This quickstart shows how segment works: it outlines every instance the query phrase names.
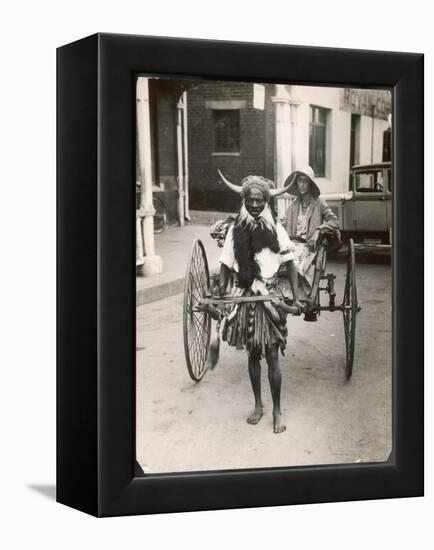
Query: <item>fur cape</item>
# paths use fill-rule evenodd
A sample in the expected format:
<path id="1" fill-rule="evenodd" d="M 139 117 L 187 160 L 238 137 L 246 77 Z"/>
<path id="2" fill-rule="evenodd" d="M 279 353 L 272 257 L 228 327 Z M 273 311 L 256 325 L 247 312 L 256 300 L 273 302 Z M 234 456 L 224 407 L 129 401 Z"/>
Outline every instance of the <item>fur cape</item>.
<path id="1" fill-rule="evenodd" d="M 238 279 L 238 285 L 242 288 L 246 289 L 250 288 L 255 278 L 260 280 L 260 267 L 255 259 L 255 255 L 267 247 L 273 252 L 278 253 L 280 248 L 277 237 L 276 224 L 270 207 L 267 203 L 258 218 L 251 217 L 243 203 L 239 215 L 235 221 L 233 231 L 234 253 L 239 268 Z"/>

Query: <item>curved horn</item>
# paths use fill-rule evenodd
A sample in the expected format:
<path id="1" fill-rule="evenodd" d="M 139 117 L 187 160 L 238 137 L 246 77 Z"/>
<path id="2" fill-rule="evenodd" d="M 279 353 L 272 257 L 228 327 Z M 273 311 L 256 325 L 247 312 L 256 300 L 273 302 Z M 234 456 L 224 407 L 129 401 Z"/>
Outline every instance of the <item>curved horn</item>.
<path id="1" fill-rule="evenodd" d="M 293 183 L 295 179 L 298 174 L 297 172 L 294 172 L 286 181 L 290 180 L 288 184 L 281 188 L 274 189 L 270 189 L 269 194 L 270 192 L 270 197 L 274 198 L 275 197 L 286 192 Z"/>
<path id="2" fill-rule="evenodd" d="M 226 185 L 228 187 L 239 194 L 242 192 L 242 187 L 234 184 L 227 180 L 220 170 L 219 169 L 217 170 L 221 179 Z"/>

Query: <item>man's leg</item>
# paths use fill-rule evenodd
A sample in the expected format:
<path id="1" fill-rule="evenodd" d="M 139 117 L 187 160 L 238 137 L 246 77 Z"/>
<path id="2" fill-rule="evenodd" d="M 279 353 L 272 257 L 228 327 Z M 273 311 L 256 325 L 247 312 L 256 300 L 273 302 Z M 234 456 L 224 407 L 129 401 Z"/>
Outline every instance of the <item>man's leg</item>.
<path id="1" fill-rule="evenodd" d="M 279 349 L 277 344 L 273 344 L 267 348 L 266 357 L 268 368 L 268 376 L 272 398 L 273 404 L 273 427 L 274 433 L 280 433 L 286 430 L 286 427 L 282 420 L 280 405 L 281 381 L 281 374 L 279 362 Z"/>
<path id="2" fill-rule="evenodd" d="M 248 358 L 248 367 L 250 379 L 254 396 L 255 402 L 255 406 L 254 410 L 247 419 L 248 424 L 257 424 L 260 420 L 263 415 L 263 407 L 261 395 L 261 369 L 260 360 L 258 355 L 253 353 L 249 353 Z"/>

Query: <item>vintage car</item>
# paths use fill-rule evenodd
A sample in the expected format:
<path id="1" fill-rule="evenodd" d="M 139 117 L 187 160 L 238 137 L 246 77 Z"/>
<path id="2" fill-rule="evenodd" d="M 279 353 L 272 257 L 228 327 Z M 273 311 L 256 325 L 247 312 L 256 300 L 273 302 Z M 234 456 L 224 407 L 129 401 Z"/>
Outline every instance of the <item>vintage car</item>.
<path id="1" fill-rule="evenodd" d="M 348 192 L 322 195 L 339 219 L 343 242 L 353 238 L 356 243 L 372 246 L 391 245 L 392 239 L 392 178 L 390 161 L 366 165 L 357 165 L 352 168 L 350 174 L 350 188 Z"/>

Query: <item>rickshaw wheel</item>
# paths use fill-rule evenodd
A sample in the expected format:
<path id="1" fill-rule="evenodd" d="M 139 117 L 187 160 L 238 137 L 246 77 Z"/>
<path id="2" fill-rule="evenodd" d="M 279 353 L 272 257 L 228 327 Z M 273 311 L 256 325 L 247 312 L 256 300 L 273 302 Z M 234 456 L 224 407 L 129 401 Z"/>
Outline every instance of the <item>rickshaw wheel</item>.
<path id="1" fill-rule="evenodd" d="M 351 377 L 353 368 L 355 341 L 356 317 L 358 312 L 357 291 L 356 286 L 355 253 L 354 242 L 351 238 L 348 244 L 347 269 L 344 296 L 343 301 L 343 315 L 345 336 L 346 352 L 346 376 L 348 380 Z"/>
<path id="2" fill-rule="evenodd" d="M 205 297 L 209 290 L 210 286 L 210 282 L 208 264 L 204 247 L 200 240 L 196 239 L 193 244 L 192 250 L 187 265 L 184 290 L 183 319 L 184 350 L 188 371 L 190 376 L 194 381 L 199 382 L 203 377 L 206 371 L 206 362 L 211 333 L 211 316 L 205 311 L 201 311 L 197 309 L 201 299 Z"/>

